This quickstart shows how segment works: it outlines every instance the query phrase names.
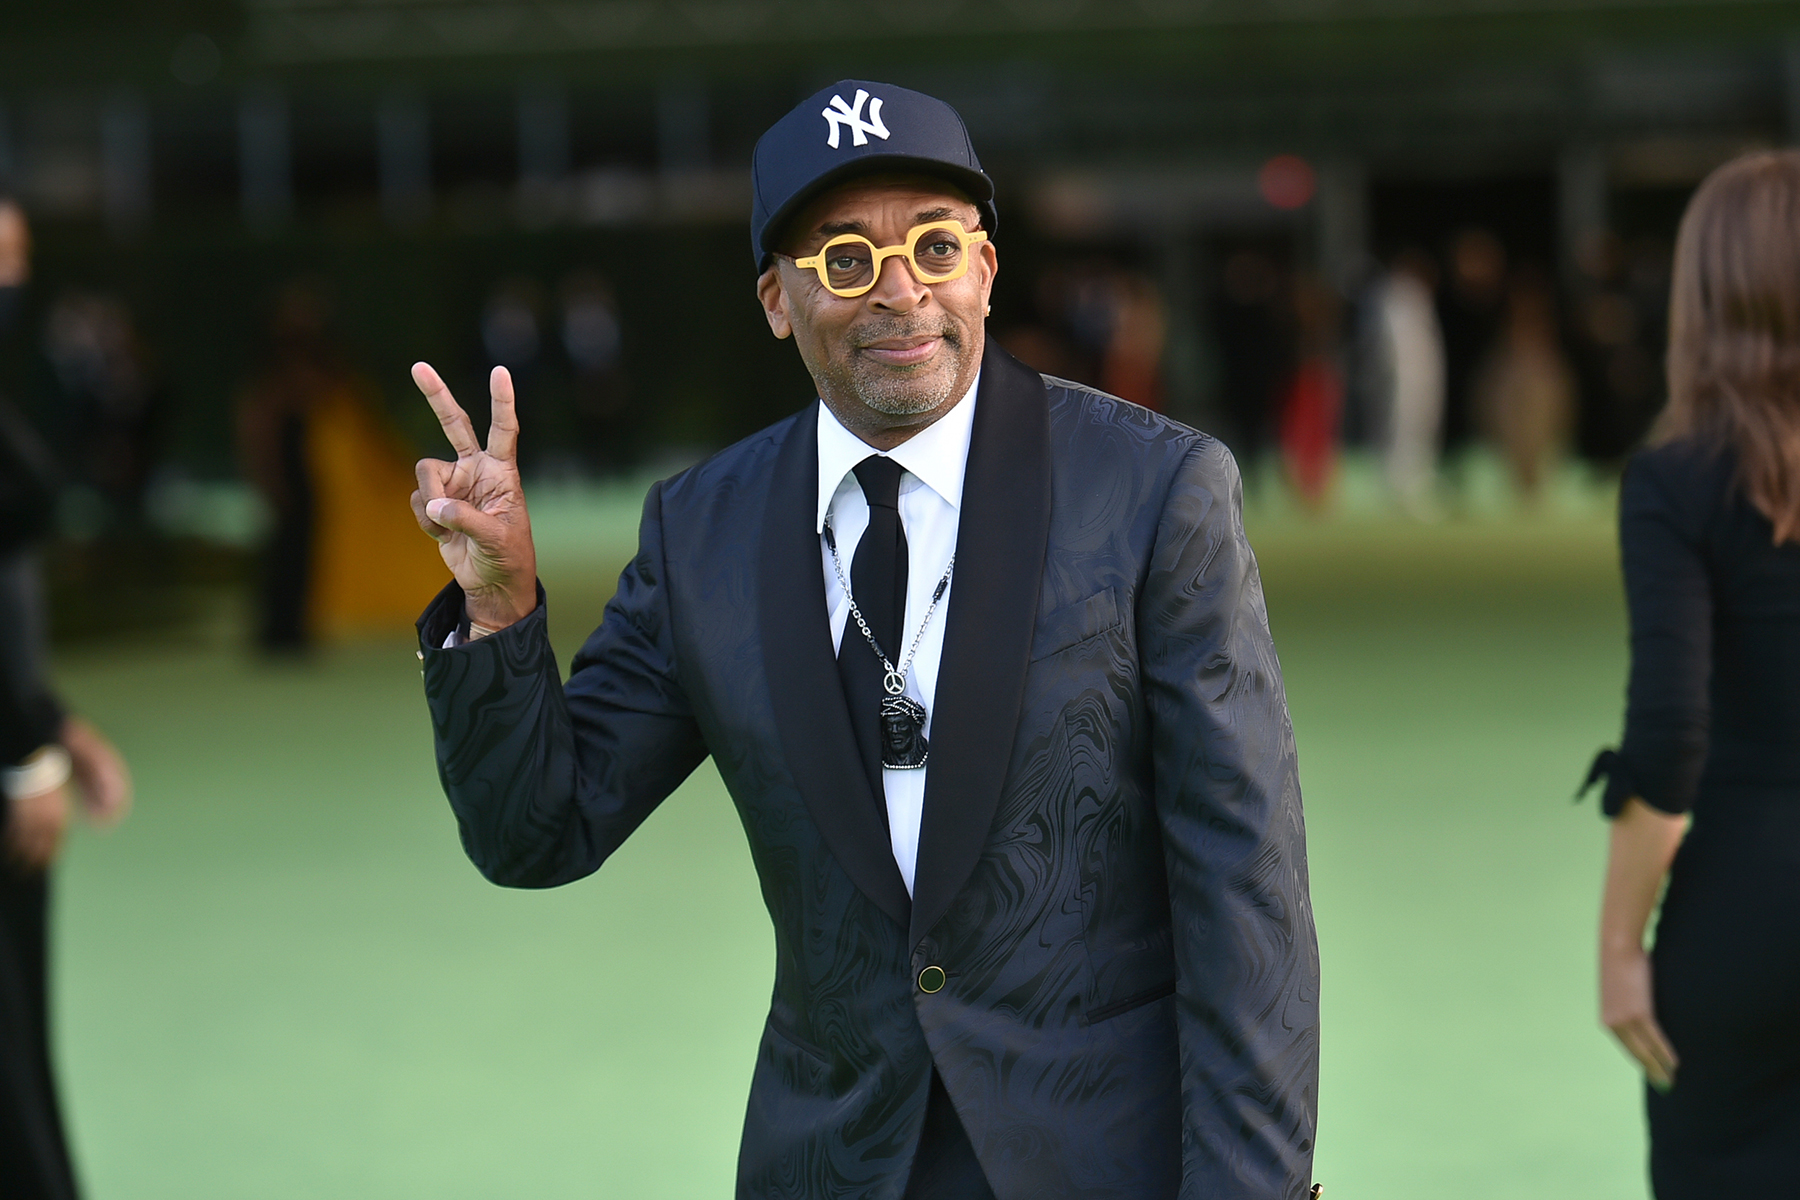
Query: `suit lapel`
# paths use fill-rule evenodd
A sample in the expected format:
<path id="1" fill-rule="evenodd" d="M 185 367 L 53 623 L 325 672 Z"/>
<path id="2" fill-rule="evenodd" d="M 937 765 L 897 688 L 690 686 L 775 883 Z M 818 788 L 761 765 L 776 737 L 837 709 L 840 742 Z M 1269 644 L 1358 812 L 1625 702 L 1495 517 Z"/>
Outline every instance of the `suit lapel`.
<path id="1" fill-rule="evenodd" d="M 915 945 L 948 910 L 951 900 L 969 876 L 986 841 L 999 802 L 1022 701 L 1047 540 L 1051 503 L 1048 410 L 1042 378 L 989 341 L 984 357 L 981 389 L 974 418 L 958 532 L 956 568 L 935 695 L 930 755 L 912 906 L 911 940 Z"/>
<path id="2" fill-rule="evenodd" d="M 904 928 L 909 922 L 911 903 L 892 854 L 883 804 L 873 797 L 848 718 L 829 630 L 816 516 L 818 459 L 816 409 L 810 408 L 798 416 L 777 457 L 762 533 L 759 592 L 762 647 L 774 714 L 788 764 L 816 825 L 836 858 L 858 887 Z"/>

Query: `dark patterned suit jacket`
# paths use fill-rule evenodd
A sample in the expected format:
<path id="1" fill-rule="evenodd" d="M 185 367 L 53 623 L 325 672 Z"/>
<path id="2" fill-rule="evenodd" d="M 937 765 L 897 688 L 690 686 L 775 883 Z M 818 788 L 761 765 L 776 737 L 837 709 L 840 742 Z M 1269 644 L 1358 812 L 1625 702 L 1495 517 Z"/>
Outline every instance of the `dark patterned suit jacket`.
<path id="1" fill-rule="evenodd" d="M 828 628 L 816 522 L 816 423 L 811 407 L 651 489 L 637 556 L 564 685 L 538 612 L 497 635 L 440 652 L 462 606 L 453 584 L 420 621 L 440 772 L 470 857 L 490 880 L 510 886 L 554 886 L 590 874 L 710 752 L 737 805 L 774 927 L 777 958 L 773 998 L 750 1091 L 739 1165 L 740 1197 L 900 1197 L 936 1063 L 999 1200 L 1301 1197 L 1309 1184 L 1316 1113 L 1317 965 L 1293 738 L 1255 562 L 1241 528 L 1239 474 L 1219 442 L 1123 401 L 1032 372 L 990 347 L 974 422 L 939 682 L 915 887 L 909 899 L 848 724 Z M 916 982 L 926 965 L 941 965 L 948 984 L 928 995 Z"/>

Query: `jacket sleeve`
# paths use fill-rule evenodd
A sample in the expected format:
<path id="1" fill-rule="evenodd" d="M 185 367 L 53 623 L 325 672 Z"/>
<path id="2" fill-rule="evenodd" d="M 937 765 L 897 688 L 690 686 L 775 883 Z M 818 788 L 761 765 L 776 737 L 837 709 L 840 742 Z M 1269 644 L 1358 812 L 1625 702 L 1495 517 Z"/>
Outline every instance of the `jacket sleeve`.
<path id="1" fill-rule="evenodd" d="M 1641 454 L 1630 463 L 1620 486 L 1620 542 L 1631 628 L 1631 662 L 1624 736 L 1602 804 L 1607 815 L 1614 816 L 1633 793 L 1657 809 L 1673 814 L 1690 809 L 1707 753 L 1710 723 L 1709 684 L 1712 660 L 1712 593 L 1698 521 L 1674 502 L 1657 460 Z"/>
<path id="2" fill-rule="evenodd" d="M 426 695 L 432 718 L 439 772 L 469 857 L 489 880 L 507 886 L 548 888 L 593 872 L 704 758 L 707 752 L 677 677 L 663 563 L 659 483 L 647 498 L 637 557 L 624 571 L 601 624 L 580 651 L 565 688 L 546 632 L 544 594 L 530 617 L 493 635 L 446 650 L 438 648 L 461 619 L 463 596 L 455 583 L 446 588 L 419 621 Z"/>
<path id="3" fill-rule="evenodd" d="M 54 522 L 58 471 L 49 450 L 21 413 L 5 399 L 0 397 L 0 556 L 14 555 L 51 532 Z"/>
<path id="4" fill-rule="evenodd" d="M 44 689 L 27 687 L 12 679 L 0 679 L 0 768 L 16 767 L 39 749 L 59 739 L 62 721 L 62 710 L 55 697 Z M 0 816 L 6 811 L 6 799 L 0 795 Z"/>
<path id="5" fill-rule="evenodd" d="M 1318 956 L 1308 888 L 1303 820 L 1292 729 L 1254 557 L 1241 527 L 1241 480 L 1228 450 L 1209 438 L 1189 451 L 1166 499 L 1137 615 L 1154 759 L 1155 792 L 1165 849 L 1177 964 L 1177 1015 L 1183 1098 L 1183 1200 L 1270 1200 L 1303 1197 L 1310 1185 L 1316 1118 L 1318 1054 Z"/>
<path id="6" fill-rule="evenodd" d="M 14 767 L 38 749 L 59 739 L 65 714 L 45 675 L 45 656 L 39 576 L 33 558 L 25 551 L 0 552 L 0 767 Z M 6 802 L 0 797 L 0 811 Z"/>

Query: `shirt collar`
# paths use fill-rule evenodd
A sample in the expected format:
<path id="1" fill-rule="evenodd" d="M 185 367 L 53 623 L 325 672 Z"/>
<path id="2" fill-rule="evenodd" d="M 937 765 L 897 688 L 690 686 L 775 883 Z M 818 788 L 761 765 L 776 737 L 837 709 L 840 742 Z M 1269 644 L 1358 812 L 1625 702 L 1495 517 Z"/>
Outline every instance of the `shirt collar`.
<path id="1" fill-rule="evenodd" d="M 857 463 L 873 453 L 885 453 L 954 508 L 960 510 L 975 405 L 980 379 L 979 370 L 967 393 L 943 416 L 889 452 L 877 451 L 845 428 L 822 400 L 818 405 L 817 432 L 819 474 L 816 530 L 822 532 L 833 496 Z"/>

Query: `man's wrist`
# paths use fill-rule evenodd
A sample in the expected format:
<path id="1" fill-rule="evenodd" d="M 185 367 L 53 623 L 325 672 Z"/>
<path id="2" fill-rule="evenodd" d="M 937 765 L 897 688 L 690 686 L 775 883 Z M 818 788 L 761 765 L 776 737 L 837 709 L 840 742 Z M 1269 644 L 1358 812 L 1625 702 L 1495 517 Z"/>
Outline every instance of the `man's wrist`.
<path id="1" fill-rule="evenodd" d="M 535 588 L 529 602 L 521 604 L 517 598 L 505 594 L 493 595 L 465 595 L 463 616 L 468 641 L 494 634 L 526 618 L 536 607 Z"/>

